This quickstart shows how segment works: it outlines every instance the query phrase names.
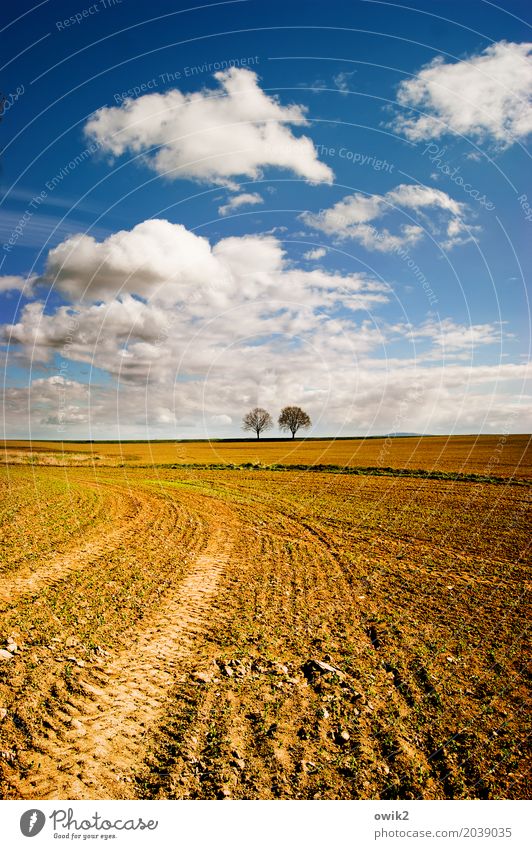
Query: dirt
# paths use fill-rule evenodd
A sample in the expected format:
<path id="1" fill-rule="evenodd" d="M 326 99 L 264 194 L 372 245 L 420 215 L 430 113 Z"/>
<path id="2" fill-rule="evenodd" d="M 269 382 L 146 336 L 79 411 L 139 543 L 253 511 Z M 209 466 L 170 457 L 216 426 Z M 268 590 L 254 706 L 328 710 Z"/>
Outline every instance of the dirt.
<path id="1" fill-rule="evenodd" d="M 198 470 L 68 470 L 73 489 L 68 522 L 50 508 L 66 470 L 51 468 L 22 471 L 8 478 L 0 547 L 6 561 L 1 598 L 0 643 L 17 642 L 13 657 L 0 663 L 0 786 L 2 797 L 27 799 L 156 798 L 414 799 L 525 798 L 530 791 L 526 743 L 530 680 L 527 643 L 530 494 L 528 488 L 474 483 L 307 473 Z M 19 558 L 12 548 L 25 522 L 38 524 L 26 554 Z M 31 485 L 42 508 L 31 512 Z M 51 551 L 44 524 L 49 518 L 54 541 Z M 91 523 L 84 525 L 81 517 L 91 503 Z"/>
<path id="2" fill-rule="evenodd" d="M 208 658 L 208 647 L 201 645 L 209 610 L 213 603 L 220 575 L 227 566 L 236 524 L 228 512 L 221 509 L 219 518 L 225 521 L 214 528 L 205 551 L 192 562 L 190 569 L 173 594 L 165 598 L 162 606 L 128 649 L 106 662 L 89 664 L 76 676 L 74 693 L 66 700 L 62 709 L 53 709 L 46 718 L 47 732 L 41 739 L 33 741 L 39 755 L 38 769 L 28 771 L 23 780 L 16 783 L 16 793 L 23 798 L 88 799 L 129 797 L 128 786 L 142 761 L 146 731 L 164 716 L 164 705 L 179 673 L 180 664 L 193 653 L 197 662 L 205 652 Z"/>

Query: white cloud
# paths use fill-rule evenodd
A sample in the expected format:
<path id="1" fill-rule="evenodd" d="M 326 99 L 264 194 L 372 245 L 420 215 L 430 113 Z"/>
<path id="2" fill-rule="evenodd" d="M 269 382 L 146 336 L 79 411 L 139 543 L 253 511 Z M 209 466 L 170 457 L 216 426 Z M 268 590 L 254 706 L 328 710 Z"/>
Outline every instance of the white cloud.
<path id="1" fill-rule="evenodd" d="M 172 302 L 181 297 L 183 287 L 201 286 L 214 275 L 220 277 L 219 265 L 213 257 L 208 240 L 192 233 L 183 226 L 163 220 L 152 219 L 142 222 L 130 231 L 120 231 L 99 242 L 94 237 L 81 234 L 71 236 L 48 253 L 45 272 L 38 282 L 52 284 L 71 299 L 102 300 L 129 293 L 147 297 L 157 293 L 161 301 Z"/>
<path id="2" fill-rule="evenodd" d="M 214 75 L 221 88 L 185 94 L 176 89 L 163 93 L 148 94 L 136 99 L 126 99 L 120 106 L 100 109 L 87 122 L 85 130 L 88 137 L 99 144 L 102 150 L 118 156 L 128 151 L 134 154 L 144 153 L 146 162 L 157 172 L 173 179 L 184 178 L 236 188 L 234 178 L 245 176 L 256 180 L 268 166 L 287 169 L 311 183 L 332 183 L 332 169 L 319 161 L 313 142 L 306 136 L 295 137 L 288 126 L 306 126 L 305 107 L 295 104 L 283 107 L 276 97 L 269 97 L 259 86 L 257 75 L 248 69 L 233 68 Z"/>
<path id="3" fill-rule="evenodd" d="M 398 332 L 400 336 L 408 338 L 412 341 L 427 340 L 433 344 L 433 351 L 430 355 L 431 359 L 440 358 L 446 355 L 452 357 L 463 354 L 470 357 L 479 346 L 496 345 L 500 346 L 503 339 L 513 338 L 509 332 L 505 331 L 500 323 L 488 323 L 467 325 L 458 323 L 451 319 L 447 318 L 438 321 L 430 319 L 417 326 L 400 324 L 393 329 Z"/>
<path id="4" fill-rule="evenodd" d="M 221 216 L 225 216 L 237 209 L 243 206 L 249 206 L 258 205 L 264 203 L 263 197 L 257 193 L 242 193 L 230 198 L 227 203 L 218 208 L 218 212 Z"/>
<path id="5" fill-rule="evenodd" d="M 32 428 L 42 425 L 54 427 L 72 425 L 86 425 L 88 421 L 88 409 L 89 387 L 77 381 L 68 379 L 60 375 L 55 375 L 50 377 L 34 379 L 27 387 L 10 387 L 5 390 L 4 409 L 7 419 L 13 425 L 17 421 L 31 424 Z M 96 389 L 93 395 L 99 394 Z"/>
<path id="6" fill-rule="evenodd" d="M 432 208 L 444 210 L 455 216 L 461 216 L 466 206 L 453 199 L 443 191 L 427 186 L 416 184 L 401 184 L 393 190 L 388 192 L 384 197 L 385 202 L 416 211 L 425 208 Z"/>
<path id="7" fill-rule="evenodd" d="M 430 186 L 402 184 L 383 195 L 365 195 L 357 193 L 345 197 L 330 208 L 321 210 L 318 214 L 306 212 L 300 217 L 308 225 L 338 239 L 353 239 L 368 249 L 383 252 L 390 252 L 414 245 L 422 238 L 426 230 L 436 237 L 440 237 L 442 249 L 448 249 L 468 241 L 480 228 L 466 224 L 464 218 L 467 206 L 456 201 L 444 192 Z M 395 235 L 384 227 L 377 227 L 369 222 L 377 221 L 394 212 L 408 215 L 409 221 L 400 225 Z M 427 217 L 425 210 L 429 210 L 437 215 L 437 219 Z M 412 222 L 409 213 L 416 213 L 416 223 Z"/>
<path id="8" fill-rule="evenodd" d="M 449 132 L 466 136 L 479 141 L 490 138 L 503 147 L 525 139 L 532 131 L 532 64 L 530 60 L 532 43 L 512 43 L 501 41 L 490 46 L 481 53 L 466 60 L 447 63 L 441 55 L 424 67 L 413 77 L 400 83 L 397 100 L 402 107 L 420 110 L 397 116 L 391 126 L 412 141 L 438 138 Z"/>
<path id="9" fill-rule="evenodd" d="M 308 89 L 314 93 L 318 94 L 328 89 L 327 82 L 322 79 L 318 78 L 309 84 L 307 83 L 300 83 L 298 87 Z"/>
<path id="10" fill-rule="evenodd" d="M 387 228 L 383 228 L 377 229 L 374 225 L 360 224 L 350 228 L 349 237 L 359 242 L 368 250 L 374 250 L 386 253 L 391 252 L 415 245 L 419 241 L 423 234 L 422 228 L 412 225 L 403 225 L 400 229 L 400 235 L 392 235 Z"/>
<path id="11" fill-rule="evenodd" d="M 53 309 L 35 300 L 23 309 L 16 323 L 2 327 L 2 340 L 10 342 L 11 361 L 54 369 L 54 362 L 67 363 L 61 374 L 34 381 L 29 387 L 7 387 L 4 400 L 8 433 L 18 435 L 29 432 L 52 435 L 63 425 L 67 436 L 127 436 L 208 435 L 236 433 L 243 411 L 252 406 L 265 405 L 275 414 L 283 403 L 296 403 L 308 409 L 320 432 L 372 433 L 393 430 L 397 407 L 415 382 L 422 386 L 422 397 L 409 411 L 401 430 L 479 428 L 487 412 L 491 428 L 519 406 L 519 386 L 528 373 L 525 365 L 472 365 L 472 353 L 480 347 L 497 356 L 501 337 L 501 325 L 427 321 L 418 326 L 389 326 L 378 317 L 378 308 L 387 303 L 390 295 L 387 285 L 365 274 L 341 274 L 314 267 L 306 271 L 288 258 L 280 241 L 272 235 L 233 237 L 212 243 L 166 221 L 149 221 L 100 242 L 71 237 L 48 260 L 49 273 L 57 277 L 70 304 Z M 74 377 L 85 372 L 95 381 L 85 386 Z M 524 427 L 524 414 L 516 413 L 515 429 Z M 184 262 L 180 251 L 184 244 L 186 257 L 196 257 L 196 263 Z M 399 193 L 405 202 L 414 195 Z M 198 273 L 198 263 L 209 274 Z"/>
<path id="12" fill-rule="evenodd" d="M 273 235 L 253 235 L 225 238 L 211 246 L 208 240 L 189 231 L 182 225 L 152 218 L 139 224 L 129 231 L 120 231 L 99 242 L 90 236 L 76 234 L 48 252 L 45 272 L 35 280 L 35 285 L 53 286 L 74 303 L 95 303 L 99 301 L 111 304 L 119 297 L 129 310 L 137 311 L 141 303 L 130 296 L 139 296 L 157 307 L 179 306 L 193 313 L 198 298 L 219 311 L 232 303 L 257 298 L 288 298 L 309 304 L 309 299 L 320 297 L 338 298 L 347 303 L 353 295 L 359 303 L 369 305 L 382 300 L 388 290 L 386 286 L 359 273 L 344 276 L 315 269 L 308 271 L 295 268 L 288 262 L 280 241 Z M 6 285 L 13 285 L 10 277 Z"/>
<path id="13" fill-rule="evenodd" d="M 0 293 L 15 291 L 21 291 L 26 297 L 30 297 L 33 293 L 33 288 L 36 277 L 32 276 L 27 277 L 16 275 L 7 275 L 0 277 Z"/>
<path id="14" fill-rule="evenodd" d="M 353 70 L 354 71 L 346 71 L 340 72 L 333 77 L 333 81 L 337 89 L 343 94 L 348 94 L 350 89 L 350 78 L 357 72 Z"/>
<path id="15" fill-rule="evenodd" d="M 303 254 L 303 258 L 307 260 L 318 260 L 324 257 L 327 253 L 326 249 L 322 248 L 317 248 L 308 251 Z"/>

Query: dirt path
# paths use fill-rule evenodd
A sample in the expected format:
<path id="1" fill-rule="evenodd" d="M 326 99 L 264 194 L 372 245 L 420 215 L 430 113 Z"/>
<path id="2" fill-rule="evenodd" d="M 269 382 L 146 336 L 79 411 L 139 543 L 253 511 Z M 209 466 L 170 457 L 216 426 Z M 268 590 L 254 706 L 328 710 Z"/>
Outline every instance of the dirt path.
<path id="1" fill-rule="evenodd" d="M 220 506 L 214 528 L 206 549 L 191 565 L 190 570 L 172 596 L 128 650 L 103 665 L 83 668 L 77 682 L 79 693 L 45 719 L 49 729 L 47 738 L 36 742 L 38 768 L 18 782 L 17 791 L 20 798 L 55 798 L 64 799 L 126 798 L 131 795 L 129 780 L 142 761 L 145 735 L 161 717 L 168 692 L 179 673 L 180 661 L 193 656 L 200 666 L 207 649 L 204 638 L 208 625 L 208 615 L 216 593 L 218 582 L 230 555 L 235 521 L 227 508 Z"/>

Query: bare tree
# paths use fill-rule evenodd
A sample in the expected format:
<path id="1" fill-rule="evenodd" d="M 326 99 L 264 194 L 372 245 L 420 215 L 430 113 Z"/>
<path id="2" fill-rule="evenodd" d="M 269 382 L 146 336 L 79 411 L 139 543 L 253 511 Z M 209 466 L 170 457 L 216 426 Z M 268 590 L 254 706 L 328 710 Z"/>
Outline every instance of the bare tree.
<path id="1" fill-rule="evenodd" d="M 297 406 L 285 406 L 282 410 L 279 416 L 278 422 L 280 429 L 292 432 L 292 438 L 294 438 L 297 431 L 301 428 L 307 428 L 311 426 L 311 421 L 309 415 L 301 408 Z"/>
<path id="2" fill-rule="evenodd" d="M 246 431 L 255 431 L 258 440 L 262 431 L 269 429 L 273 426 L 273 421 L 270 414 L 262 408 L 256 407 L 246 414 L 243 419 L 242 428 Z"/>

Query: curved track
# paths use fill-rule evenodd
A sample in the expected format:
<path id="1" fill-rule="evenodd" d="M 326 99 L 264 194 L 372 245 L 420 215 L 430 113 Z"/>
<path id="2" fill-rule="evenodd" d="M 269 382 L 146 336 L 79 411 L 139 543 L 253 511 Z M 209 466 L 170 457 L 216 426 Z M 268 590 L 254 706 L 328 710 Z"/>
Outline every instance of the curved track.
<path id="1" fill-rule="evenodd" d="M 37 746 L 41 751 L 39 770 L 17 785 L 17 791 L 25 798 L 115 798 L 127 793 L 127 783 L 142 763 L 144 734 L 162 718 L 165 702 L 180 670 L 180 662 L 192 655 L 199 659 L 204 649 L 204 638 L 220 575 L 227 565 L 232 543 L 234 524 L 229 512 L 221 507 L 218 513 L 218 524 L 213 528 L 206 549 L 193 560 L 188 571 L 172 592 L 165 596 L 161 608 L 152 615 L 130 647 L 105 663 L 83 669 L 76 681 L 76 695 L 70 695 L 62 710 L 54 710 L 47 716 L 48 734 Z"/>

